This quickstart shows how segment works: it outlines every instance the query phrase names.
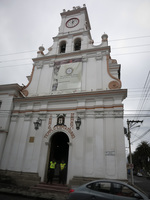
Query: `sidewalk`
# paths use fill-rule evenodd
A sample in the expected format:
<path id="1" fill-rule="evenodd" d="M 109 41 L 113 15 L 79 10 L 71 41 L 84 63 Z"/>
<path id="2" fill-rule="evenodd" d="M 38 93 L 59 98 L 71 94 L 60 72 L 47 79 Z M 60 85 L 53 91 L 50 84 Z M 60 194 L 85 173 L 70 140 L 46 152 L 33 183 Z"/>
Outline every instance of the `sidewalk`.
<path id="1" fill-rule="evenodd" d="M 18 187 L 14 186 L 10 186 L 2 184 L 0 184 L 0 193 L 11 194 L 16 195 L 20 195 L 25 197 L 29 197 L 35 199 L 35 198 L 40 200 L 66 200 L 68 196 L 69 191 L 68 189 L 68 193 L 66 192 L 60 191 L 53 189 L 49 189 L 51 190 L 47 189 L 43 190 L 39 188 L 36 189 L 36 187 L 32 188 Z M 48 187 L 51 188 L 51 186 Z"/>

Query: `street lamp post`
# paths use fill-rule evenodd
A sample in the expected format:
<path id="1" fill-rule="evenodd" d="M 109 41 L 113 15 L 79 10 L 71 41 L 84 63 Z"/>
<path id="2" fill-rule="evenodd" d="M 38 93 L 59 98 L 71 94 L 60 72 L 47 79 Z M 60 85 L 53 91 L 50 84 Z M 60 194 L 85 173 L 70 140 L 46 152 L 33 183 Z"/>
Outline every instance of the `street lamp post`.
<path id="1" fill-rule="evenodd" d="M 133 170 L 132 157 L 131 148 L 131 144 L 130 137 L 131 139 L 131 134 L 129 126 L 129 120 L 127 120 L 128 130 L 127 134 L 128 132 L 129 149 L 129 153 L 130 163 L 130 171 L 131 179 L 131 183 L 134 184 L 133 175 Z"/>
<path id="2" fill-rule="evenodd" d="M 137 123 L 141 123 L 144 121 L 142 120 L 143 121 L 135 120 L 137 121 L 133 120 L 127 120 L 127 136 L 129 143 L 129 152 L 130 164 L 130 168 L 131 180 L 131 184 L 134 184 L 133 173 L 133 166 L 132 159 L 131 146 L 131 142 L 130 137 L 131 139 L 131 134 L 130 129 Z M 138 127 L 140 126 L 135 126 Z"/>

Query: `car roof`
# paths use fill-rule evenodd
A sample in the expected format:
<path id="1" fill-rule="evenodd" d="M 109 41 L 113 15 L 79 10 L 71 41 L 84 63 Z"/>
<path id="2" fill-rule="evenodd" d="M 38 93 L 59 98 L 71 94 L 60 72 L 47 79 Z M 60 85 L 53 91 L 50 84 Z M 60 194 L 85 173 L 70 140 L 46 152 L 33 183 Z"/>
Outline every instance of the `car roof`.
<path id="1" fill-rule="evenodd" d="M 83 185 L 85 185 L 98 182 L 104 182 L 117 183 L 126 185 L 130 185 L 126 182 L 124 181 L 120 181 L 113 179 L 115 180 L 109 179 L 99 179 L 97 180 L 91 181 L 85 184 Z"/>

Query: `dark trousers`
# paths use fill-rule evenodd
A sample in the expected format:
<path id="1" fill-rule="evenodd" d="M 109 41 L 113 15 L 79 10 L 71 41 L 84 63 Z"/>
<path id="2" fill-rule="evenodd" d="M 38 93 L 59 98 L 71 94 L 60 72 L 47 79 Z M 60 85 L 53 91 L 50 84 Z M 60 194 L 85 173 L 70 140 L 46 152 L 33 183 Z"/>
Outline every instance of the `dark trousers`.
<path id="1" fill-rule="evenodd" d="M 49 181 L 52 185 L 54 175 L 55 169 L 51 169 L 48 171 L 47 184 Z"/>
<path id="2" fill-rule="evenodd" d="M 65 168 L 64 170 L 60 170 L 59 177 L 59 183 L 65 184 Z"/>

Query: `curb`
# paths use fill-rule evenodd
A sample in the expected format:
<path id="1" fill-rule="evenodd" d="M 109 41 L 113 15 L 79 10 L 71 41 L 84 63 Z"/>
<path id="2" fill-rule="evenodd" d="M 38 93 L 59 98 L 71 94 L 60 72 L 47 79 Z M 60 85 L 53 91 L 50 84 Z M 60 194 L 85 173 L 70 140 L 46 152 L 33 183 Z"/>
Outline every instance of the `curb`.
<path id="1" fill-rule="evenodd" d="M 27 189 L 28 190 L 26 190 L 19 188 L 14 188 L 10 187 L 12 188 L 0 188 L 0 193 L 10 194 L 15 195 L 21 196 L 29 198 L 29 197 L 32 198 L 36 198 L 42 200 L 67 200 L 68 195 L 65 195 L 47 192 L 33 192 Z"/>

